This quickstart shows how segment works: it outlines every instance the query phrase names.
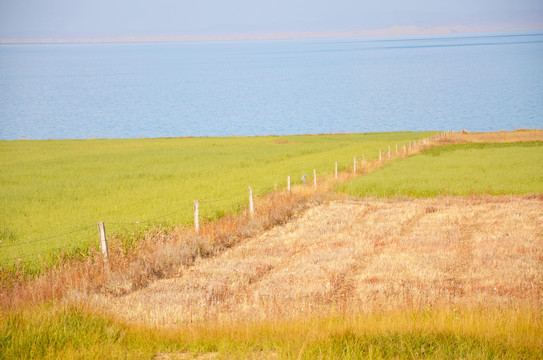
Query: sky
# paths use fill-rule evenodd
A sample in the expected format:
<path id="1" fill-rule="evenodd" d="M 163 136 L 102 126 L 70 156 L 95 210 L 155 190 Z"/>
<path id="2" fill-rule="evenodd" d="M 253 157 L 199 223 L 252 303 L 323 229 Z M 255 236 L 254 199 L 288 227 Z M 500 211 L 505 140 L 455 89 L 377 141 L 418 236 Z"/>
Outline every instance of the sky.
<path id="1" fill-rule="evenodd" d="M 319 0 L 270 0 L 266 1 L 248 0 L 38 0 L 0 0 L 0 40 L 13 39 L 68 39 L 164 36 L 199 36 L 249 34 L 282 34 L 306 32 L 323 33 L 340 33 L 384 29 L 395 27 L 444 28 L 461 27 L 468 28 L 543 28 L 543 0 Z"/>

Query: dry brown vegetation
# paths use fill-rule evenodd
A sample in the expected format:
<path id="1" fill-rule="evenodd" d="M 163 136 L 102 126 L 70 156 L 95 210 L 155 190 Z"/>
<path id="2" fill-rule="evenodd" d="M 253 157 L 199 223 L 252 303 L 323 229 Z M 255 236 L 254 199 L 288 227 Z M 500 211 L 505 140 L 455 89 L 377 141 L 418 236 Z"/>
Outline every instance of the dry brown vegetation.
<path id="1" fill-rule="evenodd" d="M 445 138 L 440 139 L 441 142 L 446 143 L 485 143 L 494 142 L 492 143 L 509 142 L 534 141 L 543 141 L 543 130 L 518 130 L 510 132 L 506 131 L 479 133 L 465 132 L 453 132 Z"/>
<path id="2" fill-rule="evenodd" d="M 173 278 L 158 281 L 145 288 L 123 296 L 99 295 L 92 297 L 92 303 L 129 320 L 165 325 L 216 320 L 264 319 L 268 320 L 338 312 L 358 313 L 398 309 L 421 309 L 445 306 L 476 307 L 496 306 L 541 308 L 543 301 L 543 197 L 506 197 L 443 198 L 424 200 L 392 200 L 334 201 L 313 207 L 289 223 L 274 228 L 235 246 L 212 258 L 196 260 L 193 266 L 184 268 Z"/>
<path id="3" fill-rule="evenodd" d="M 8 308 L 23 304 L 38 303 L 51 299 L 64 297 L 68 292 L 76 291 L 80 294 L 103 293 L 119 296 L 144 287 L 154 280 L 174 276 L 183 268 L 192 265 L 196 259 L 212 257 L 236 243 L 271 227 L 289 220 L 295 213 L 314 203 L 321 202 L 325 195 L 324 186 L 320 186 L 318 191 L 309 191 L 302 189 L 290 195 L 285 192 L 273 192 L 259 202 L 256 213 L 252 217 L 245 211 L 239 214 L 227 215 L 216 221 L 203 224 L 198 235 L 193 228 L 184 226 L 165 229 L 155 228 L 147 232 L 136 243 L 128 242 L 120 236 L 112 236 L 109 240 L 109 261 L 105 262 L 101 254 L 92 249 L 84 260 L 61 260 L 59 265 L 34 278 L 25 274 L 22 268 L 14 272 L 2 274 L 2 290 L 0 298 L 0 307 Z"/>
<path id="4" fill-rule="evenodd" d="M 152 229 L 133 245 L 120 237 L 110 238 L 110 262 L 105 264 L 100 254 L 90 250 L 85 259 L 65 259 L 36 277 L 25 275 L 24 269 L 0 273 L 0 308 L 9 308 L 62 298 L 95 303 L 117 312 L 125 305 L 133 306 L 125 314 L 128 318 L 149 319 L 154 322 L 193 321 L 216 317 L 229 317 L 234 311 L 239 317 L 256 316 L 289 315 L 313 311 L 385 308 L 389 306 L 424 306 L 448 302 L 486 301 L 490 298 L 500 303 L 522 299 L 541 306 L 541 244 L 534 240 L 543 238 L 541 230 L 541 199 L 513 198 L 486 198 L 472 209 L 473 199 L 450 199 L 411 201 L 369 201 L 361 203 L 325 203 L 341 197 L 331 191 L 335 183 L 350 180 L 355 174 L 345 170 L 338 179 L 319 179 L 316 190 L 312 185 L 294 187 L 291 195 L 282 190 L 264 196 L 256 204 L 256 213 L 252 218 L 245 211 L 202 225 L 200 234 L 196 235 L 192 228 Z M 431 140 L 430 146 L 454 142 L 543 140 L 543 130 L 478 134 L 452 134 L 445 138 Z M 500 239 L 520 241 L 507 250 L 524 257 L 516 263 L 518 269 L 525 269 L 520 264 L 532 258 L 528 278 L 521 280 L 518 272 L 511 276 L 502 266 L 509 262 L 509 253 L 493 251 L 498 258 L 487 257 L 485 262 L 477 254 L 492 251 L 488 247 L 499 243 L 480 240 L 483 232 Z M 493 235 L 492 228 L 501 229 L 500 221 L 514 218 L 516 213 L 511 211 L 520 211 L 525 217 L 505 235 L 502 230 Z M 492 275 L 481 275 L 479 280 L 465 277 L 484 264 L 493 269 Z M 378 162 L 369 162 L 358 168 L 358 176 L 380 166 Z M 447 211 L 443 201 L 455 205 L 456 215 Z M 162 292 L 156 289 L 169 286 L 179 292 Z M 244 249 L 255 252 L 259 257 L 237 252 Z M 492 286 L 493 277 L 499 277 L 501 286 Z M 409 155 L 419 152 L 421 148 L 413 148 Z M 486 218 L 499 224 L 489 226 Z M 146 305 L 154 303 L 155 313 Z M 446 219 L 458 222 L 449 225 Z M 426 257 L 417 257 L 426 250 Z M 167 315 L 177 311 L 181 312 L 174 316 Z"/>

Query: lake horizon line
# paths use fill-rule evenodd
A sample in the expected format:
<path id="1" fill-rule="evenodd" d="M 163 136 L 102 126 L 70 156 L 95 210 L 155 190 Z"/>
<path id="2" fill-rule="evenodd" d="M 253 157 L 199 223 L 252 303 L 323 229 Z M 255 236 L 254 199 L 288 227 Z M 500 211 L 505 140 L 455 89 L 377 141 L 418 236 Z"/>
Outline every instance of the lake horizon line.
<path id="1" fill-rule="evenodd" d="M 0 45 L 72 44 L 143 43 L 195 42 L 221 42 L 279 40 L 294 40 L 362 38 L 378 38 L 412 36 L 426 36 L 433 35 L 437 36 L 498 33 L 503 32 L 528 32 L 532 31 L 543 32 L 543 23 L 524 26 L 462 26 L 464 25 L 424 27 L 408 25 L 404 26 L 395 26 L 379 29 L 347 31 L 333 31 L 327 32 L 305 31 L 258 33 L 243 33 L 184 35 L 180 34 L 170 35 L 134 35 L 100 36 L 85 35 L 71 38 L 56 38 L 52 37 L 38 38 L 19 38 L 15 37 L 0 39 Z M 529 33 L 528 35 L 536 35 L 539 33 Z"/>

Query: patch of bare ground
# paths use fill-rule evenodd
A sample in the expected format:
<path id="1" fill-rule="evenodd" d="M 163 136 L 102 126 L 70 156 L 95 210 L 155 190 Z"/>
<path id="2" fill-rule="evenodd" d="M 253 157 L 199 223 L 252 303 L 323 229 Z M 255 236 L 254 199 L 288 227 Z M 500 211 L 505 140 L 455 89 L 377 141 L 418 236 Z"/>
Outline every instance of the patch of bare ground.
<path id="1" fill-rule="evenodd" d="M 177 277 L 156 281 L 146 288 L 121 296 L 97 294 L 85 298 L 91 303 L 125 319 L 160 325 L 172 325 L 212 321 L 267 320 L 332 313 L 381 311 L 391 309 L 420 309 L 443 306 L 506 307 L 528 306 L 541 309 L 543 302 L 543 197 L 539 196 L 466 197 L 450 197 L 433 199 L 347 200 L 328 202 L 309 209 L 290 222 L 270 229 L 257 236 L 235 245 L 214 257 L 197 259 L 193 266 L 185 268 Z"/>

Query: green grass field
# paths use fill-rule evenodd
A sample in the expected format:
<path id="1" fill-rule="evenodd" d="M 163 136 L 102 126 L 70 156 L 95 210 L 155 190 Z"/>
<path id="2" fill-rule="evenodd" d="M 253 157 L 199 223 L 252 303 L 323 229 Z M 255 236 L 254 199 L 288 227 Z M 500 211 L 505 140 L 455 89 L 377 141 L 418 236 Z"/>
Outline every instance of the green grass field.
<path id="1" fill-rule="evenodd" d="M 2 205 L 0 212 L 0 264 L 12 263 L 18 259 L 31 262 L 42 256 L 62 250 L 72 252 L 98 244 L 97 221 L 105 221 L 107 233 L 142 227 L 148 224 L 191 224 L 193 216 L 193 202 L 196 198 L 203 202 L 200 209 L 201 216 L 212 219 L 227 211 L 234 211 L 248 202 L 247 187 L 252 185 L 256 194 L 261 194 L 276 186 L 286 188 L 286 179 L 289 174 L 293 183 L 298 183 L 305 172 L 311 180 L 314 167 L 320 176 L 334 172 L 335 160 L 344 168 L 352 166 L 352 157 L 364 154 L 368 160 L 377 158 L 379 149 L 432 135 L 432 132 L 391 133 L 307 136 L 223 138 L 183 138 L 161 139 L 41 141 L 0 141 L 0 197 Z"/>
<path id="2" fill-rule="evenodd" d="M 32 309 L 4 314 L 0 323 L 0 359 L 233 359 L 398 359 L 539 359 L 543 353 L 541 314 L 531 310 L 522 309 L 498 311 L 451 310 L 405 311 L 378 314 L 339 316 L 317 319 L 303 319 L 249 324 L 201 325 L 195 324 L 184 327 L 165 329 L 123 324 L 85 310 L 47 305 Z"/>
<path id="3" fill-rule="evenodd" d="M 339 185 L 339 190 L 355 196 L 369 196 L 382 197 L 397 196 L 430 197 L 442 195 L 492 194 L 490 195 L 543 193 L 543 142 L 513 143 L 464 144 L 435 147 L 413 157 L 384 164 L 383 168 L 367 176 L 359 177 L 348 183 Z"/>

